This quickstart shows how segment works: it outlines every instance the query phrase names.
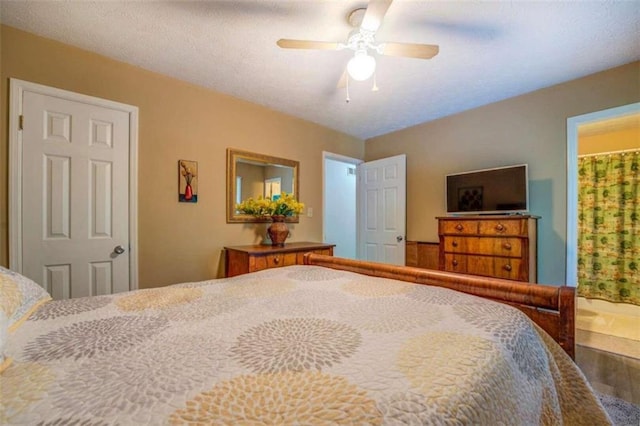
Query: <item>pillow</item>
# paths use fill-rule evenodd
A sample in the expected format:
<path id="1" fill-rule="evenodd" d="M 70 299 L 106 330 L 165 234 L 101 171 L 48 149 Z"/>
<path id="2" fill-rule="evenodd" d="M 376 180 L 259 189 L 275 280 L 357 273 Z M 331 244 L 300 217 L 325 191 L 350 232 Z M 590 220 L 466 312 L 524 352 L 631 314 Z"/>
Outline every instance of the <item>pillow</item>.
<path id="1" fill-rule="evenodd" d="M 22 275 L 0 266 L 0 309 L 7 318 L 7 327 L 9 332 L 15 331 L 24 320 L 40 306 L 52 298 L 47 291 L 35 282 Z"/>

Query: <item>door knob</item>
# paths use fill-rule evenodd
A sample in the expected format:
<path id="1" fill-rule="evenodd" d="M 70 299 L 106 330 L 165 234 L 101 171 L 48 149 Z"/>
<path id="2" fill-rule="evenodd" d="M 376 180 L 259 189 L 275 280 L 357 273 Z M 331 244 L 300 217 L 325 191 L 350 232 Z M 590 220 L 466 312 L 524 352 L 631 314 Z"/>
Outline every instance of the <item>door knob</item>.
<path id="1" fill-rule="evenodd" d="M 114 248 L 114 252 L 119 255 L 119 254 L 123 254 L 125 251 L 125 249 L 120 245 L 119 245 Z"/>
<path id="2" fill-rule="evenodd" d="M 403 237 L 402 236 L 398 236 L 396 237 L 397 241 L 397 242 L 401 242 L 403 239 Z"/>

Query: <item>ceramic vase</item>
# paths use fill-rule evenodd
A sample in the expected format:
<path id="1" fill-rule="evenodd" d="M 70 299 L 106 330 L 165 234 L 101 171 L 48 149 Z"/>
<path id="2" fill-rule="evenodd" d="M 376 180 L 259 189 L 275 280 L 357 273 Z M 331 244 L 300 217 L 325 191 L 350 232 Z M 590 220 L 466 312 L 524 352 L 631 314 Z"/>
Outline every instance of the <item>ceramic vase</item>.
<path id="1" fill-rule="evenodd" d="M 285 215 L 276 215 L 272 216 L 271 215 L 272 223 L 267 229 L 267 232 L 272 242 L 272 246 L 283 246 L 286 239 L 289 235 L 289 230 L 285 221 Z"/>

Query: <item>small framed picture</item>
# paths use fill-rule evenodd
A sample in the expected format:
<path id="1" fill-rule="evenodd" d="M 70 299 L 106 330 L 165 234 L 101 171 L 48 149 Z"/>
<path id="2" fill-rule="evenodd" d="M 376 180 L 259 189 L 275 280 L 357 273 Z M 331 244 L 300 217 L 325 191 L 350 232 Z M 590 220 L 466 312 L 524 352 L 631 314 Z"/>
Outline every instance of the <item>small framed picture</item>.
<path id="1" fill-rule="evenodd" d="M 196 161 L 184 160 L 178 160 L 179 182 L 179 195 L 178 200 L 181 202 L 197 203 L 198 193 L 197 189 L 198 167 Z"/>
<path id="2" fill-rule="evenodd" d="M 482 210 L 483 204 L 483 186 L 477 186 L 475 187 L 467 187 L 458 189 L 458 211 L 477 211 Z"/>

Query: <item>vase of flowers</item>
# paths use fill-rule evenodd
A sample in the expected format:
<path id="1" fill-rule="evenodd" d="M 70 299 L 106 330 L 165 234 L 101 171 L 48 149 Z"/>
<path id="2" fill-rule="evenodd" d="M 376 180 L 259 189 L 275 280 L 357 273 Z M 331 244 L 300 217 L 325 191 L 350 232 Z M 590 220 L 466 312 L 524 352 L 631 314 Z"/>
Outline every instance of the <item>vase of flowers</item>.
<path id="1" fill-rule="evenodd" d="M 272 223 L 267 230 L 268 235 L 272 242 L 272 245 L 283 246 L 286 239 L 289 235 L 289 231 L 286 222 L 286 218 L 301 213 L 304 208 L 304 204 L 295 200 L 292 194 L 284 192 L 278 197 L 272 197 L 275 199 L 259 197 L 256 199 L 250 198 L 236 205 L 236 209 L 245 214 L 249 214 L 261 219 L 266 218 L 270 218 Z"/>

